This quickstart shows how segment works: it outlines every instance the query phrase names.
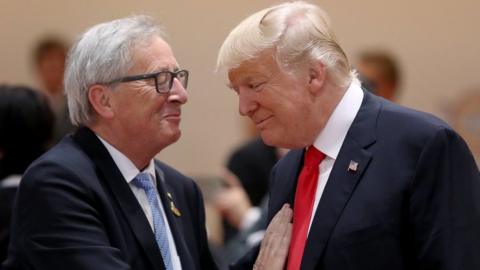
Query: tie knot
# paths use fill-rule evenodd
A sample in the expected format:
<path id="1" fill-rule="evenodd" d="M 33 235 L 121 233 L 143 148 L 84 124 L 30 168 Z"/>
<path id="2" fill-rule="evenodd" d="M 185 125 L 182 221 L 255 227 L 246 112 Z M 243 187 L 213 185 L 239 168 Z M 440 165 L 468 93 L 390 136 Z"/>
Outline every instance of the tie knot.
<path id="1" fill-rule="evenodd" d="M 139 173 L 133 180 L 133 184 L 138 187 L 143 189 L 146 191 L 154 189 L 153 183 L 149 174 L 145 172 L 141 172 L 143 173 Z"/>
<path id="2" fill-rule="evenodd" d="M 306 152 L 304 160 L 304 165 L 307 166 L 318 166 L 323 159 L 325 158 L 325 154 L 320 151 L 312 145 L 311 145 Z"/>

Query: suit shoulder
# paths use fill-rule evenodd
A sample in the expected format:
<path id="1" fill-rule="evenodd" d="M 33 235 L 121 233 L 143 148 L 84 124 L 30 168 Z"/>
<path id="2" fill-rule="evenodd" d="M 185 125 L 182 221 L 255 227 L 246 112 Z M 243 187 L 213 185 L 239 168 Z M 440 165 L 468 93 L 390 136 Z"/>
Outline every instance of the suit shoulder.
<path id="1" fill-rule="evenodd" d="M 72 183 L 76 179 L 96 179 L 95 174 L 95 167 L 93 163 L 83 151 L 73 141 L 70 137 L 66 137 L 51 149 L 34 161 L 26 170 L 22 179 L 21 185 L 33 184 L 39 182 L 47 182 L 53 179 L 64 179 L 68 175 L 68 181 Z"/>
<path id="2" fill-rule="evenodd" d="M 94 164 L 86 154 L 70 137 L 66 137 L 52 148 L 32 163 L 30 167 L 34 167 L 44 163 L 51 163 L 59 166 L 60 167 L 67 167 L 73 170 L 80 168 L 84 169 L 85 166 L 90 166 Z"/>
<path id="3" fill-rule="evenodd" d="M 380 130 L 387 130 L 391 133 L 395 133 L 401 135 L 406 135 L 410 134 L 418 136 L 422 136 L 431 137 L 441 131 L 456 133 L 446 122 L 429 113 L 419 111 L 395 104 L 385 100 L 382 104 L 382 108 L 378 116 L 377 125 Z"/>

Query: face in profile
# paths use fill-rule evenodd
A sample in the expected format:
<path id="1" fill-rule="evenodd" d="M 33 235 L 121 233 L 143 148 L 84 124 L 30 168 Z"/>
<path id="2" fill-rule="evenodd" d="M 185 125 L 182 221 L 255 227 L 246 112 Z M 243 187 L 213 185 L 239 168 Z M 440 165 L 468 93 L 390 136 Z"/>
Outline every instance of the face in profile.
<path id="1" fill-rule="evenodd" d="M 295 76 L 281 69 L 272 55 L 268 50 L 257 58 L 244 62 L 238 67 L 230 70 L 228 74 L 231 88 L 238 94 L 239 100 L 239 111 L 241 115 L 249 117 L 255 125 L 265 143 L 269 145 L 286 148 L 302 147 L 307 133 L 305 129 L 304 120 L 308 118 L 312 102 L 307 90 L 309 81 L 307 75 L 299 75 Z"/>
<path id="2" fill-rule="evenodd" d="M 114 115 L 115 121 L 127 138 L 135 138 L 135 143 L 140 144 L 144 148 L 158 152 L 170 144 L 178 140 L 181 134 L 180 128 L 181 114 L 181 106 L 187 102 L 187 94 L 185 89 L 176 77 L 173 81 L 171 89 L 168 93 L 160 94 L 156 91 L 155 80 L 151 77 L 150 79 L 138 80 L 118 84 L 113 92 L 112 107 L 114 111 Z M 154 38 L 150 45 L 135 51 L 134 56 L 135 64 L 128 73 L 128 76 L 147 74 L 162 71 L 175 71 L 179 69 L 177 62 L 169 45 L 160 38 Z"/>

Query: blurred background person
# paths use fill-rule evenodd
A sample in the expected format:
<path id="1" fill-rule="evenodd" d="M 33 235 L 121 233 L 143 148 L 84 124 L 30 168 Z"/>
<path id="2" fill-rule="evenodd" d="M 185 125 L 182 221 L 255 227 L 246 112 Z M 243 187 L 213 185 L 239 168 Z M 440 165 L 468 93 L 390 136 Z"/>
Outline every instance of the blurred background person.
<path id="1" fill-rule="evenodd" d="M 266 195 L 268 187 L 268 180 L 271 170 L 280 157 L 280 154 L 276 147 L 269 146 L 263 143 L 260 137 L 256 136 L 256 137 L 248 141 L 244 144 L 234 150 L 228 159 L 226 167 L 235 175 L 237 176 L 249 199 L 254 206 L 260 205 L 264 196 Z"/>
<path id="2" fill-rule="evenodd" d="M 263 239 L 267 223 L 266 224 L 268 200 L 268 182 L 271 170 L 276 163 L 288 150 L 265 145 L 258 135 L 253 138 L 234 150 L 228 159 L 226 168 L 221 177 L 223 181 L 224 187 L 216 196 L 215 203 L 224 220 L 224 249 L 225 257 L 228 263 L 233 263 L 241 257 L 252 247 L 256 245 Z"/>
<path id="3" fill-rule="evenodd" d="M 391 101 L 395 101 L 398 97 L 401 77 L 401 73 L 396 59 L 392 54 L 380 49 L 372 49 L 363 51 L 358 55 L 358 59 L 355 67 L 359 75 L 359 79 L 362 81 L 362 85 L 375 94 Z"/>
<path id="4" fill-rule="evenodd" d="M 69 120 L 68 111 L 63 85 L 63 79 L 65 67 L 65 63 L 68 47 L 67 43 L 56 37 L 47 37 L 38 42 L 33 51 L 33 59 L 35 71 L 42 86 L 42 89 L 48 97 L 55 115 L 54 140 L 57 143 L 64 135 L 73 131 L 74 127 Z"/>
<path id="5" fill-rule="evenodd" d="M 30 163 L 44 152 L 50 144 L 52 139 L 54 120 L 52 111 L 45 95 L 40 92 L 27 87 L 1 85 L 0 88 L 0 263 L 5 260 L 7 252 L 10 231 L 9 228 L 13 203 L 20 180 L 21 176 Z"/>
<path id="6" fill-rule="evenodd" d="M 280 157 L 277 148 L 265 145 L 258 136 L 254 136 L 253 138 L 236 148 L 230 155 L 227 160 L 226 165 L 227 172 L 224 173 L 223 178 L 228 180 L 224 182 L 225 189 L 223 190 L 218 204 L 220 211 L 226 219 L 224 223 L 224 237 L 225 243 L 229 241 L 242 229 L 255 222 L 258 218 L 259 213 L 258 208 L 251 208 L 260 206 L 267 192 L 269 175 L 271 170 Z"/>

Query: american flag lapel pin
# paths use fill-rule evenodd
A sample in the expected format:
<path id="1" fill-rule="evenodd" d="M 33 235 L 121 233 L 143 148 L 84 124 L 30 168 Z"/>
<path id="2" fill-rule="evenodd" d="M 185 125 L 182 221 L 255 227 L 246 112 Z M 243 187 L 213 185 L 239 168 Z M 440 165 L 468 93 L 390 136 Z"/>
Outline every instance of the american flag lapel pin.
<path id="1" fill-rule="evenodd" d="M 355 173 L 358 169 L 358 162 L 357 162 L 353 160 L 351 160 L 348 167 L 347 171 L 350 172 Z"/>

